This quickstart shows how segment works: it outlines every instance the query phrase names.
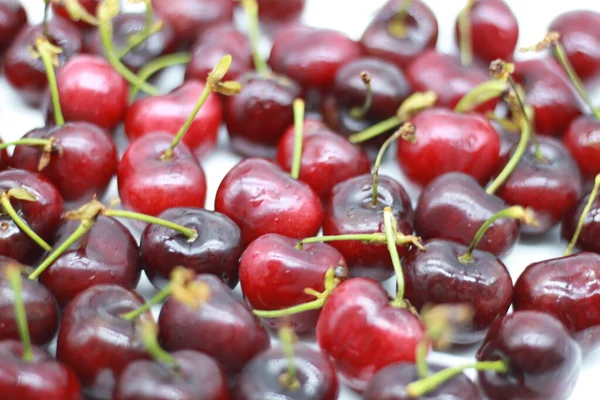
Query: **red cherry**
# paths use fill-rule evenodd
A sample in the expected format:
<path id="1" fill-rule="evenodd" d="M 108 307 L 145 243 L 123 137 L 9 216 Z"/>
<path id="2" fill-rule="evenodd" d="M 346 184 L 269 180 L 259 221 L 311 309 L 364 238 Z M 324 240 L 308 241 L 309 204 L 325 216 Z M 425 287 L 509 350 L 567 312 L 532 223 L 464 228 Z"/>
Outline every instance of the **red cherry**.
<path id="1" fill-rule="evenodd" d="M 268 233 L 276 233 L 293 238 L 301 238 L 315 236 L 320 229 L 323 216 L 323 210 L 320 200 L 307 184 L 294 179 L 284 172 L 276 164 L 263 159 L 249 158 L 242 161 L 232 168 L 220 184 L 216 194 L 215 203 L 215 210 L 228 216 L 240 227 L 242 234 L 242 242 L 246 245 L 258 237 Z"/>
<path id="2" fill-rule="evenodd" d="M 22 7 L 20 2 L 16 0 L 9 0 L 0 3 L 0 53 L 2 53 L 9 45 L 21 29 L 27 22 L 27 15 L 24 8 Z"/>
<path id="3" fill-rule="evenodd" d="M 600 172 L 600 120 L 590 116 L 583 116 L 574 119 L 567 129 L 563 138 L 563 142 L 577 163 L 581 172 L 585 178 L 592 178 Z"/>
<path id="4" fill-rule="evenodd" d="M 499 157 L 500 143 L 498 136 L 490 122 L 483 116 L 473 113 L 463 114 L 444 109 L 435 108 L 422 111 L 410 120 L 417 128 L 417 139 L 414 144 L 404 140 L 398 143 L 397 155 L 400 166 L 408 177 L 422 185 L 426 184 L 447 172 L 463 172 L 473 177 L 479 182 L 483 184 L 487 182 L 494 171 Z"/>
<path id="5" fill-rule="evenodd" d="M 54 12 L 61 17 L 68 20 L 79 28 L 82 29 L 91 28 L 91 25 L 90 25 L 84 21 L 73 21 L 70 15 L 65 6 L 64 2 L 52 2 L 51 5 Z M 98 6 L 101 2 L 101 0 L 78 0 L 78 3 L 89 13 L 93 16 L 97 15 L 96 14 L 96 10 Z"/>
<path id="6" fill-rule="evenodd" d="M 8 168 L 10 162 L 10 158 L 6 149 L 1 149 L 0 152 L 0 171 L 2 171 Z M 0 145 L 4 144 L 4 143 L 0 138 Z"/>
<path id="7" fill-rule="evenodd" d="M 305 0 L 289 0 L 285 1 L 275 0 L 257 0 L 260 19 L 268 23 L 284 24 L 298 19 L 305 6 Z"/>
<path id="8" fill-rule="evenodd" d="M 120 198 L 125 208 L 145 214 L 155 216 L 170 208 L 177 207 L 196 207 L 203 208 L 206 196 L 206 179 L 202 168 L 196 158 L 184 143 L 179 143 L 173 150 L 172 158 L 168 160 L 161 160 L 161 156 L 170 146 L 174 136 L 170 134 L 149 134 L 141 137 L 130 144 L 119 164 L 117 178 Z M 164 181 L 169 181 L 170 185 L 163 185 Z"/>
<path id="9" fill-rule="evenodd" d="M 175 136 L 192 112 L 205 88 L 205 84 L 197 81 L 187 81 L 183 85 L 166 95 L 143 98 L 134 102 L 128 109 L 125 118 L 125 131 L 131 142 L 148 134 L 158 132 L 165 132 Z M 222 111 L 219 99 L 215 94 L 210 94 L 202 107 L 195 117 L 182 141 L 199 157 L 206 155 L 215 146 L 219 127 L 222 121 Z"/>
<path id="10" fill-rule="evenodd" d="M 406 0 L 389 0 L 380 10 L 365 31 L 360 41 L 364 52 L 371 56 L 387 60 L 402 68 L 406 67 L 409 63 L 426 50 L 435 48 L 438 37 L 438 24 L 434 13 L 425 3 L 419 0 L 413 0 L 406 11 L 402 11 Z M 394 29 L 399 26 L 403 29 Z"/>
<path id="11" fill-rule="evenodd" d="M 425 335 L 425 327 L 417 315 L 406 309 L 392 306 L 388 294 L 380 284 L 367 278 L 354 278 L 343 282 L 331 293 L 322 310 L 318 321 L 316 334 L 319 346 L 334 360 L 339 374 L 353 389 L 364 390 L 368 382 L 379 369 L 396 362 L 415 362 L 415 348 Z"/>
<path id="12" fill-rule="evenodd" d="M 596 198 L 591 204 L 590 210 L 585 217 L 580 234 L 575 246 L 583 251 L 588 251 L 600 254 L 600 228 L 600 199 Z M 570 241 L 574 234 L 580 218 L 586 205 L 589 201 L 590 194 L 583 197 L 564 214 L 561 227 L 561 235 L 564 240 Z"/>

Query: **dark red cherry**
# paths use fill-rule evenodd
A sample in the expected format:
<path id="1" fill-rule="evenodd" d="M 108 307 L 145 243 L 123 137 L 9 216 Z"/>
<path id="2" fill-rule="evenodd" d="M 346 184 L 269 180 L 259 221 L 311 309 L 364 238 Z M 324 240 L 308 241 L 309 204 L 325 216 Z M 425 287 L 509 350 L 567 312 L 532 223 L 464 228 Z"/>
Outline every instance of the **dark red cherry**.
<path id="1" fill-rule="evenodd" d="M 103 216 L 99 216 L 90 230 L 73 245 L 60 255 L 40 276 L 40 282 L 54 294 L 60 305 L 64 307 L 79 294 L 90 287 L 101 284 L 111 284 L 121 286 L 128 289 L 134 289 L 138 284 L 141 273 L 141 266 L 138 247 L 135 239 L 126 227 L 114 218 Z M 79 225 L 80 221 L 71 221 L 65 220 L 55 233 L 54 251 L 72 235 Z"/>
<path id="2" fill-rule="evenodd" d="M 210 289 L 210 297 L 208 301 L 197 309 L 193 309 L 173 298 L 169 298 L 162 307 L 158 320 L 160 344 L 168 351 L 175 351 L 189 349 L 205 353 L 215 358 L 223 366 L 227 373 L 237 373 L 256 355 L 270 346 L 270 341 L 268 333 L 257 317 L 254 316 L 248 307 L 237 299 L 232 291 L 223 282 L 213 275 L 207 274 L 197 275 L 196 282 L 206 283 Z"/>
<path id="3" fill-rule="evenodd" d="M 144 300 L 137 293 L 115 285 L 96 285 L 83 292 L 73 300 L 65 310 L 58 336 L 57 347 L 57 359 L 75 370 L 87 394 L 94 399 L 105 400 L 112 399 L 113 390 L 122 371 L 133 361 L 149 358 L 140 340 L 135 321 L 124 320 L 121 315 L 136 309 L 144 304 Z M 149 312 L 144 314 L 141 318 L 152 318 Z"/>
<path id="4" fill-rule="evenodd" d="M 102 198 L 112 178 L 117 173 L 118 157 L 116 145 L 109 133 L 103 129 L 91 124 L 83 122 L 70 122 L 60 127 L 48 127 L 35 129 L 27 133 L 23 138 L 55 139 L 53 146 L 55 150 L 49 155 L 49 162 L 39 173 L 51 181 L 61 194 L 65 202 L 71 206 L 80 205 L 91 200 L 95 195 Z M 44 155 L 44 149 L 39 146 L 17 145 L 10 160 L 11 167 L 24 169 L 37 172 L 39 168 L 40 160 Z"/>
<path id="5" fill-rule="evenodd" d="M 333 268 L 337 278 L 345 278 L 347 274 L 347 266 L 341 254 L 333 247 L 324 243 L 306 243 L 299 249 L 295 246 L 300 242 L 295 239 L 276 234 L 266 234 L 253 241 L 246 249 L 240 258 L 240 280 L 242 291 L 246 300 L 254 309 L 263 310 L 279 310 L 314 301 L 314 297 L 303 292 L 307 288 L 311 288 L 321 293 L 325 290 L 324 284 L 325 274 L 329 269 Z M 316 325 L 320 310 L 312 310 L 284 318 L 266 319 L 266 323 L 275 329 L 289 324 L 296 332 L 303 333 L 312 330 Z"/>
<path id="6" fill-rule="evenodd" d="M 510 275 L 505 265 L 493 254 L 476 249 L 472 252 L 472 262 L 462 262 L 458 257 L 467 252 L 467 246 L 446 240 L 433 239 L 424 243 L 425 250 L 421 250 L 413 246 L 406 255 L 402 263 L 402 268 L 405 279 L 405 297 L 419 312 L 425 305 L 450 304 L 468 304 L 474 313 L 472 323 L 456 331 L 451 339 L 453 344 L 471 344 L 480 342 L 491 324 L 498 316 L 505 315 L 512 302 L 513 286 Z"/>
<path id="7" fill-rule="evenodd" d="M 72 369 L 54 359 L 45 351 L 36 347 L 32 348 L 33 358 L 30 362 L 22 359 L 24 349 L 22 343 L 16 340 L 2 340 L 0 344 L 0 391 L 3 399 L 46 399 L 79 400 L 83 399 L 81 385 Z"/>
<path id="8" fill-rule="evenodd" d="M 584 252 L 564 257 L 546 260 L 529 265 L 516 281 L 513 306 L 515 310 L 526 310 L 539 311 L 554 316 L 563 323 L 585 351 L 591 351 L 600 344 L 600 290 L 598 290 L 597 280 L 600 275 L 600 255 Z"/>
<path id="9" fill-rule="evenodd" d="M 185 350 L 172 353 L 177 365 L 176 371 L 170 370 L 156 361 L 144 360 L 134 361 L 127 366 L 118 379 L 112 399 L 117 400 L 179 400 L 183 399 L 206 400 L 229 400 L 227 381 L 227 377 L 218 363 L 207 355 L 195 351 Z"/>
<path id="10" fill-rule="evenodd" d="M 585 218 L 580 234 L 575 246 L 583 251 L 588 251 L 600 254 L 600 199 L 596 198 L 592 203 L 591 207 Z M 589 200 L 589 194 L 582 198 L 565 213 L 562 220 L 561 231 L 561 235 L 564 240 L 570 241 L 574 234 L 578 223 L 585 207 Z"/>
<path id="11" fill-rule="evenodd" d="M 439 96 L 435 105 L 453 109 L 463 96 L 480 84 L 489 80 L 489 76 L 482 70 L 475 67 L 464 67 L 457 58 L 434 50 L 429 50 L 417 57 L 406 69 L 406 76 L 413 90 L 421 92 L 432 91 Z M 479 105 L 476 110 L 480 112 L 493 111 L 497 103 L 497 98 Z"/>
<path id="12" fill-rule="evenodd" d="M 223 214 L 198 208 L 188 208 L 183 207 L 169 209 L 158 215 L 158 217 L 183 226 L 196 230 L 198 237 L 191 242 L 183 235 L 169 228 L 149 223 L 142 234 L 140 245 L 140 250 L 144 271 L 153 284 L 158 287 L 163 287 L 169 280 L 174 268 L 182 265 L 198 274 L 205 273 L 216 275 L 232 289 L 238 284 L 238 272 L 240 255 L 243 251 L 240 228 L 229 218 Z"/>
<path id="13" fill-rule="evenodd" d="M 125 132 L 131 142 L 143 136 L 158 132 L 165 132 L 175 136 L 191 114 L 205 88 L 205 84 L 197 81 L 188 81 L 170 93 L 165 95 L 149 97 L 137 100 L 128 108 L 125 118 Z M 203 157 L 215 147 L 218 130 L 223 118 L 221 104 L 217 95 L 210 93 L 208 98 L 193 120 L 182 141 L 192 150 L 197 157 Z"/>
<path id="14" fill-rule="evenodd" d="M 522 233 L 535 234 L 546 232 L 558 223 L 566 211 L 577 202 L 582 193 L 582 185 L 580 173 L 574 160 L 560 142 L 552 138 L 541 137 L 539 139 L 540 150 L 545 160 L 537 160 L 534 144 L 530 144 L 523 157 L 515 169 L 498 191 L 497 196 L 501 198 L 508 204 L 532 208 L 536 215 L 537 225 L 521 225 Z M 502 160 L 497 169 L 497 173 L 505 165 L 506 161 Z"/>
<path id="15" fill-rule="evenodd" d="M 329 29 L 311 27 L 300 25 L 291 25 L 279 31 L 274 40 L 269 59 L 269 63 L 273 70 L 291 78 L 297 82 L 305 89 L 315 89 L 323 91 L 329 88 L 334 82 L 336 74 L 339 68 L 349 62 L 361 56 L 361 50 L 360 45 L 341 32 Z"/>
<path id="16" fill-rule="evenodd" d="M 15 169 L 0 172 L 0 193 L 13 189 L 23 189 L 32 194 L 37 199 L 33 201 L 25 201 L 12 198 L 10 202 L 19 215 L 35 233 L 47 241 L 51 238 L 60 222 L 63 209 L 63 201 L 58 191 L 50 181 L 38 174 L 23 170 Z M 0 215 L 0 255 L 12 258 L 23 264 L 31 264 L 36 262 L 43 252 L 42 248 L 25 234 L 4 211 Z"/>
<path id="17" fill-rule="evenodd" d="M 9 165 L 10 158 L 6 149 L 2 149 L 1 151 L 0 149 L 0 171 L 2 171 L 6 169 Z M 0 138 L 0 145 L 4 143 Z"/>
<path id="18" fill-rule="evenodd" d="M 56 300 L 49 290 L 44 286 L 36 281 L 22 278 L 22 296 L 24 304 L 31 341 L 34 345 L 45 346 L 51 342 L 57 332 L 59 324 L 60 312 Z M 0 256 L 0 292 L 0 340 L 12 339 L 15 340 L 20 340 L 20 336 L 15 319 L 14 302 L 14 293 L 8 281 L 4 279 L 6 267 L 17 262 L 7 257 Z"/>
<path id="19" fill-rule="evenodd" d="M 65 2 L 53 1 L 51 5 L 54 12 L 61 17 L 68 20 L 79 28 L 91 28 L 91 25 L 84 21 L 73 21 L 69 13 L 66 8 Z M 93 16 L 97 15 L 96 14 L 96 10 L 98 6 L 101 2 L 101 0 L 78 0 L 78 3 L 89 13 Z"/>
<path id="20" fill-rule="evenodd" d="M 387 365 L 398 362 L 415 362 L 415 348 L 425 335 L 425 328 L 419 317 L 409 310 L 391 305 L 389 295 L 379 283 L 367 278 L 354 278 L 342 282 L 331 294 L 327 300 L 318 321 L 316 334 L 318 344 L 334 361 L 341 378 L 354 389 L 363 390 L 376 372 Z"/>
<path id="21" fill-rule="evenodd" d="M 158 57 L 169 53 L 175 50 L 177 45 L 173 28 L 165 21 L 161 19 L 163 23 L 162 29 L 149 36 L 142 42 L 126 53 L 121 59 L 123 64 L 133 71 L 137 71 L 151 61 Z M 120 52 L 127 48 L 129 44 L 129 38 L 134 35 L 144 32 L 146 25 L 145 15 L 140 13 L 124 13 L 118 15 L 112 19 L 113 31 L 112 41 L 115 51 Z M 90 53 L 104 57 L 104 49 L 100 37 L 99 31 L 96 30 L 86 44 L 86 50 Z M 206 79 L 206 74 L 202 79 Z"/>
<path id="22" fill-rule="evenodd" d="M 182 44 L 192 40 L 211 26 L 225 22 L 232 22 L 234 7 L 234 2 L 230 0 L 153 0 L 152 4 L 159 17 L 173 27 L 175 34 L 175 42 Z"/>
<path id="23" fill-rule="evenodd" d="M 396 363 L 388 366 L 382 369 L 372 378 L 363 394 L 363 400 L 414 400 L 416 399 L 408 394 L 406 389 L 409 384 L 417 381 L 421 378 L 414 363 Z M 476 384 L 463 373 L 460 374 L 445 382 L 434 390 L 417 398 L 423 400 L 448 400 L 452 399 L 471 400 L 483 400 L 482 394 Z M 429 367 L 431 374 L 441 371 L 444 367 L 436 365 L 430 365 Z"/>
<path id="24" fill-rule="evenodd" d="M 589 10 L 575 10 L 562 13 L 551 22 L 548 31 L 557 31 L 560 35 L 560 41 L 564 48 L 567 56 L 574 69 L 580 78 L 586 80 L 595 76 L 600 71 L 600 54 L 598 51 L 600 44 L 600 13 Z"/>
<path id="25" fill-rule="evenodd" d="M 478 383 L 490 400 L 519 399 L 544 400 L 551 399 L 568 399 L 577 381 L 581 365 L 581 350 L 565 328 L 558 320 L 549 315 L 531 311 L 519 311 L 495 320 L 477 353 L 477 360 L 482 361 L 507 360 L 509 373 L 489 371 L 478 371 Z"/>
<path id="26" fill-rule="evenodd" d="M 258 237 L 268 233 L 276 233 L 293 238 L 299 239 L 316 235 L 320 229 L 323 216 L 323 208 L 319 198 L 307 184 L 292 178 L 272 162 L 263 159 L 253 158 L 248 158 L 239 163 L 231 169 L 222 181 L 217 191 L 215 201 L 215 210 L 228 216 L 240 227 L 242 234 L 242 242 L 245 246 Z"/>
<path id="27" fill-rule="evenodd" d="M 558 136 L 563 134 L 573 120 L 581 114 L 579 101 L 571 88 L 571 84 L 558 62 L 551 58 L 542 58 L 523 61 L 516 64 L 515 71 L 515 78 L 523 84 L 528 104 L 532 106 L 534 113 L 534 131 L 541 135 L 551 135 Z"/>
<path id="28" fill-rule="evenodd" d="M 448 172 L 461 172 L 471 176 L 481 184 L 487 183 L 495 169 L 498 161 L 500 149 L 500 141 L 496 132 L 487 118 L 475 113 L 460 113 L 440 108 L 434 108 L 420 112 L 410 120 L 417 128 L 417 139 L 415 143 L 404 141 L 398 142 L 397 153 L 398 161 L 405 174 L 412 180 L 422 185 L 426 185 L 434 179 Z"/>
<path id="29" fill-rule="evenodd" d="M 373 205 L 373 176 L 368 174 L 355 177 L 338 184 L 334 187 L 326 209 L 323 225 L 323 235 L 339 235 L 355 233 L 366 233 L 383 232 L 383 208 L 392 207 L 394 216 L 398 224 L 397 231 L 402 234 L 409 235 L 413 234 L 413 212 L 410 199 L 402 185 L 392 178 L 387 176 L 379 176 L 377 204 Z M 367 244 L 357 241 L 338 241 L 330 243 L 343 255 L 350 270 L 351 276 L 364 276 L 383 281 L 393 275 L 393 265 L 386 244 Z M 398 245 L 398 251 L 401 256 L 407 252 L 406 247 Z"/>
<path id="30" fill-rule="evenodd" d="M 285 1 L 275 0 L 257 0 L 259 12 L 259 16 L 261 20 L 267 23 L 280 25 L 292 22 L 292 21 L 298 20 L 304 9 L 306 1 L 304 0 L 289 0 Z"/>
<path id="31" fill-rule="evenodd" d="M 405 14 L 402 11 L 406 0 L 389 0 L 380 10 L 363 34 L 360 42 L 365 53 L 371 56 L 381 58 L 389 61 L 404 69 L 409 63 L 426 50 L 435 48 L 438 37 L 438 24 L 434 13 L 425 3 L 419 0 L 412 0 Z M 397 29 L 399 24 L 405 29 Z"/>
<path id="32" fill-rule="evenodd" d="M 304 344 L 296 344 L 294 348 L 294 365 L 296 369 L 296 378 L 300 384 L 299 388 L 292 390 L 281 384 L 281 376 L 287 372 L 288 362 L 281 348 L 271 348 L 256 356 L 244 369 L 239 376 L 233 396 L 233 400 L 260 400 L 275 396 L 282 400 L 338 400 L 339 384 L 333 364 L 323 353 Z"/>
<path id="33" fill-rule="evenodd" d="M 120 198 L 124 207 L 145 214 L 155 216 L 170 208 L 177 207 L 204 207 L 206 192 L 206 180 L 202 167 L 192 152 L 184 143 L 180 143 L 174 148 L 172 158 L 168 160 L 161 160 L 161 156 L 170 147 L 174 135 L 162 133 L 144 135 L 131 143 L 122 158 L 118 168 L 117 179 Z M 170 185 L 163 185 L 167 180 Z"/>
<path id="34" fill-rule="evenodd" d="M 353 177 L 369 173 L 371 167 L 368 156 L 365 151 L 357 147 L 335 132 L 327 128 L 322 122 L 315 120 L 305 120 L 303 131 L 303 144 L 299 180 L 308 184 L 324 203 L 328 201 L 332 188 L 337 184 Z M 283 170 L 290 171 L 292 166 L 294 149 L 294 127 L 289 127 L 282 137 L 277 150 L 277 161 Z"/>
<path id="35" fill-rule="evenodd" d="M 288 127 L 293 124 L 293 101 L 301 95 L 301 89 L 296 83 L 280 75 L 265 75 L 252 72 L 241 76 L 240 81 L 243 90 L 235 96 L 226 97 L 224 105 L 225 121 L 233 150 L 244 156 L 257 156 L 269 158 L 274 158 L 276 145 Z"/>
<path id="36" fill-rule="evenodd" d="M 424 188 L 419 199 L 415 215 L 415 228 L 417 235 L 425 239 L 444 239 L 466 245 L 470 244 L 481 225 L 494 214 L 507 207 L 506 203 L 496 196 L 486 194 L 482 187 L 470 176 L 460 173 L 449 173 L 436 178 Z M 477 249 L 491 253 L 497 256 L 505 254 L 516 242 L 519 236 L 519 223 L 512 219 L 501 219 L 494 222 L 484 235 Z"/>
<path id="37" fill-rule="evenodd" d="M 30 103 L 37 105 L 42 102 L 47 85 L 46 71 L 42 59 L 32 57 L 31 50 L 37 38 L 43 37 L 43 31 L 42 24 L 28 26 L 21 30 L 7 50 L 4 59 L 4 70 L 5 76 L 10 85 L 20 93 Z M 74 26 L 64 19 L 58 18 L 48 21 L 48 29 L 52 43 L 60 47 L 63 51 L 58 56 L 59 67 L 64 65 L 68 59 L 81 51 L 82 45 L 81 33 Z"/>
<path id="38" fill-rule="evenodd" d="M 563 142 L 577 163 L 584 178 L 593 178 L 596 174 L 600 173 L 600 120 L 590 116 L 582 116 L 575 118 L 566 131 L 563 138 Z"/>
<path id="39" fill-rule="evenodd" d="M 10 44 L 24 25 L 27 23 L 27 15 L 24 8 L 18 0 L 7 0 L 0 3 L 0 53 L 2 53 Z"/>

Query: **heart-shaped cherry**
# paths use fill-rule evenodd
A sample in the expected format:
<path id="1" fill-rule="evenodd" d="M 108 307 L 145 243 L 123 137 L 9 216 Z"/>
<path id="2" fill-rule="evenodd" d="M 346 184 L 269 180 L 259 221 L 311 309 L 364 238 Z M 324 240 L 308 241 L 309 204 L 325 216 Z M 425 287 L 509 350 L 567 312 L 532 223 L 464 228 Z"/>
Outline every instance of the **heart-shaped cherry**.
<path id="1" fill-rule="evenodd" d="M 0 5 L 0 53 L 3 53 L 21 29 L 27 22 L 27 14 L 19 1 L 15 0 L 11 0 L 7 1 L 3 1 Z"/>

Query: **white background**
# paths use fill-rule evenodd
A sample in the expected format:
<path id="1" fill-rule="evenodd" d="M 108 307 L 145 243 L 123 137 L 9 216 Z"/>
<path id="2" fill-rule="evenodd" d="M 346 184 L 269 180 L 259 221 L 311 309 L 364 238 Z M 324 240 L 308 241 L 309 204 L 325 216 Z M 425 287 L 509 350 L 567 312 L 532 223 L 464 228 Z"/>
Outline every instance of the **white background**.
<path id="1" fill-rule="evenodd" d="M 383 4 L 385 0 L 307 0 L 307 7 L 304 14 L 304 21 L 310 25 L 335 29 L 345 32 L 354 39 L 359 39 L 362 32 L 377 9 Z M 543 37 L 550 22 L 555 16 L 567 10 L 580 9 L 592 9 L 600 12 L 600 2 L 593 0 L 507 0 L 519 20 L 520 30 L 519 46 L 526 46 L 536 43 Z M 28 108 L 0 75 L 0 137 L 5 141 L 16 140 L 30 130 L 43 125 L 43 119 L 40 111 Z M 515 279 L 526 266 L 533 262 L 560 256 L 567 245 L 559 240 L 558 232 L 556 228 L 549 234 L 538 240 L 521 241 L 504 261 Z M 202 161 L 208 177 L 208 192 L 206 208 L 212 210 L 215 192 L 221 179 L 240 158 L 227 151 L 226 133 L 222 131 L 219 148 Z M 440 36 L 438 42 L 438 49 L 447 52 L 456 53 L 453 36 L 454 19 L 465 2 L 461 0 L 424 0 L 435 12 L 438 20 Z M 600 351 L 585 355 L 581 376 L 571 399 L 598 399 L 597 381 L 600 374 Z M 395 162 L 389 158 L 382 168 L 382 173 L 398 178 L 405 185 L 415 203 L 419 192 L 418 187 L 407 182 Z M 473 351 L 450 354 L 433 354 L 432 359 L 449 364 L 464 362 L 472 357 Z M 31 22 L 40 22 L 42 14 L 42 0 L 22 0 L 26 7 Z M 181 81 L 182 74 L 177 70 L 169 74 L 167 79 L 163 79 L 162 86 L 166 91 L 178 85 Z M 147 297 L 155 292 L 144 277 L 139 290 Z M 344 387 L 341 398 L 345 400 L 356 399 L 361 397 Z M 121 150 L 125 143 L 122 132 L 116 134 Z M 115 181 L 108 197 L 117 197 Z M 393 279 L 385 283 L 388 289 L 393 290 Z M 244 21 L 238 14 L 237 21 Z"/>

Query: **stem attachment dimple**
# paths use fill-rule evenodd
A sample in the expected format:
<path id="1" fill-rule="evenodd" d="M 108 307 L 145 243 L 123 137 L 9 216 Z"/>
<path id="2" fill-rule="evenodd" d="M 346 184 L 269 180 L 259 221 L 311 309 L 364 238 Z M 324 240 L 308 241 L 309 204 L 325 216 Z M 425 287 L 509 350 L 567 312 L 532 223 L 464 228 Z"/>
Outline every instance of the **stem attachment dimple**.
<path id="1" fill-rule="evenodd" d="M 371 75 L 365 71 L 361 73 L 360 77 L 362 81 L 365 86 L 367 92 L 364 103 L 361 107 L 357 107 L 351 108 L 349 112 L 351 117 L 355 119 L 362 119 L 370 109 L 372 105 L 373 100 L 373 96 L 371 84 Z"/>
<path id="2" fill-rule="evenodd" d="M 40 58 L 45 68 L 52 101 L 55 123 L 58 126 L 62 126 L 65 122 L 60 103 L 59 95 L 55 72 L 54 68 L 59 66 L 59 61 L 58 56 L 63 53 L 61 48 L 50 43 L 48 39 L 44 37 L 36 38 L 35 48 L 32 52 L 32 56 Z"/>
<path id="3" fill-rule="evenodd" d="M 594 185 L 587 203 L 586 204 L 578 221 L 577 227 L 571 240 L 567 248 L 564 253 L 564 256 L 568 256 L 572 251 L 576 244 L 582 231 L 585 220 L 590 211 L 593 204 L 598 194 L 600 186 L 600 173 L 595 178 Z"/>
<path id="4" fill-rule="evenodd" d="M 26 190 L 14 188 L 7 191 L 9 192 L 3 192 L 0 196 L 0 203 L 5 211 L 19 228 L 23 232 L 30 238 L 37 243 L 40 247 L 46 251 L 51 251 L 51 246 L 32 229 L 18 214 L 12 205 L 10 199 L 13 198 L 23 201 L 35 201 L 37 200 L 35 196 Z"/>
<path id="5" fill-rule="evenodd" d="M 19 265 L 13 264 L 8 264 L 5 269 L 5 276 L 13 290 L 14 294 L 14 308 L 15 318 L 18 328 L 23 350 L 22 360 L 26 362 L 33 362 L 33 353 L 25 306 L 23 299 L 22 280 L 21 269 Z"/>
<path id="6" fill-rule="evenodd" d="M 241 4 L 245 11 L 247 17 L 250 45 L 251 46 L 253 59 L 256 70 L 259 74 L 266 74 L 270 72 L 270 68 L 266 62 L 261 56 L 259 47 L 260 39 L 260 29 L 258 11 L 258 5 L 256 0 L 240 0 Z"/>
<path id="7" fill-rule="evenodd" d="M 287 371 L 283 373 L 279 376 L 279 384 L 285 389 L 289 391 L 296 391 L 301 387 L 301 383 L 298 378 L 296 372 L 296 368 L 294 354 L 294 343 L 298 340 L 293 330 L 288 326 L 285 325 L 279 329 L 279 338 L 281 347 L 287 362 Z"/>
<path id="8" fill-rule="evenodd" d="M 409 15 L 409 10 L 413 0 L 404 0 L 401 6 L 401 8 L 397 11 L 392 19 L 388 24 L 388 32 L 393 36 L 397 38 L 401 39 L 405 38 L 408 34 L 408 30 L 406 26 L 406 20 Z"/>
<path id="9" fill-rule="evenodd" d="M 300 174 L 301 164 L 302 160 L 303 142 L 304 114 L 305 116 L 305 102 L 299 98 L 294 100 L 293 106 L 294 114 L 294 143 L 293 160 L 292 160 L 290 176 L 294 179 L 298 179 Z"/>

